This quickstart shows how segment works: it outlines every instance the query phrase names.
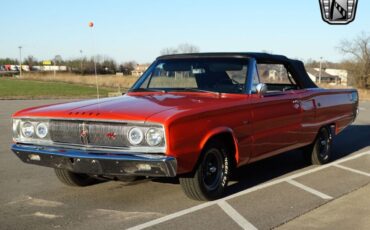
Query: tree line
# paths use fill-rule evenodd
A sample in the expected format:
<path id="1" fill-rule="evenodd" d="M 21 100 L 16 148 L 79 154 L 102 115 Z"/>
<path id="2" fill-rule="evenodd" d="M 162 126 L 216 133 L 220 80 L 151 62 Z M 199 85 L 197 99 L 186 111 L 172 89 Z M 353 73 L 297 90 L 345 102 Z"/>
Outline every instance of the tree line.
<path id="1" fill-rule="evenodd" d="M 90 74 L 94 74 L 95 70 L 95 63 L 96 65 L 96 69 L 98 74 L 113 74 L 117 72 L 121 72 L 124 74 L 131 74 L 131 71 L 134 70 L 137 64 L 135 61 L 130 61 L 119 64 L 113 59 L 107 57 L 103 57 L 99 55 L 94 57 L 87 57 L 64 60 L 60 55 L 56 55 L 51 61 L 50 65 L 63 66 L 67 67 L 68 71 L 80 74 L 86 75 Z M 30 55 L 22 60 L 22 65 L 28 65 L 31 71 L 36 70 L 35 66 L 40 66 L 44 65 L 43 62 Z M 7 65 L 19 65 L 19 59 L 4 58 L 0 58 L 0 66 Z"/>
<path id="2" fill-rule="evenodd" d="M 348 71 L 350 84 L 356 87 L 363 88 L 370 88 L 370 35 L 363 32 L 354 38 L 341 41 L 336 48 L 339 52 L 343 54 L 346 59 L 338 63 L 328 62 L 324 63 L 326 68 L 333 68 L 344 69 Z M 131 74 L 131 71 L 135 69 L 137 62 L 133 61 L 130 61 L 119 64 L 113 59 L 108 57 L 98 56 L 87 58 L 87 57 L 64 60 L 60 55 L 56 55 L 52 61 L 56 65 L 66 65 L 69 71 L 81 74 L 93 74 L 95 70 L 95 62 L 98 75 L 99 74 L 110 74 L 118 72 L 122 72 L 124 74 Z M 159 54 L 164 55 L 183 53 L 198 53 L 201 49 L 191 44 L 186 43 L 178 45 L 177 47 L 168 47 L 161 50 Z M 27 56 L 22 62 L 22 64 L 29 65 L 32 70 L 32 66 L 42 65 L 42 61 L 37 60 L 34 56 Z M 0 65 L 11 64 L 18 65 L 20 60 L 8 58 L 0 59 Z M 316 60 L 309 60 L 305 63 L 307 67 L 318 67 L 320 62 Z"/>
<path id="3" fill-rule="evenodd" d="M 130 75 L 135 68 L 138 64 L 136 61 L 129 61 L 118 64 L 115 60 L 109 57 L 99 55 L 92 57 L 73 58 L 73 59 L 64 60 L 61 55 L 57 55 L 51 60 L 51 65 L 63 66 L 67 67 L 68 71 L 80 74 L 86 75 L 95 73 L 95 64 L 96 66 L 96 70 L 98 74 L 114 74 L 120 72 L 126 75 Z M 199 52 L 199 47 L 186 43 L 182 43 L 176 47 L 168 47 L 161 50 L 161 55 L 165 55 L 183 53 L 195 53 Z M 22 60 L 22 65 L 28 65 L 30 68 L 30 70 L 35 70 L 34 66 L 42 66 L 43 62 L 31 55 L 30 55 Z M 0 58 L 0 65 L 19 65 L 19 59 L 4 58 Z"/>

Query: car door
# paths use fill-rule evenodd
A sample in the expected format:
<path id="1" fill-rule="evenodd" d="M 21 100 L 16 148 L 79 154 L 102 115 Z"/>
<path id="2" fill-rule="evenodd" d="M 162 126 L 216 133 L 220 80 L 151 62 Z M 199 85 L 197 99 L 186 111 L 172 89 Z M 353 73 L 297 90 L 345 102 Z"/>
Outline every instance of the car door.
<path id="1" fill-rule="evenodd" d="M 267 84 L 267 91 L 265 95 L 261 96 L 255 95 L 254 99 L 251 101 L 252 115 L 253 138 L 252 151 L 252 160 L 256 160 L 290 150 L 299 144 L 299 137 L 301 129 L 302 112 L 300 104 L 300 95 L 294 92 L 299 88 L 290 78 L 289 74 L 284 65 L 278 64 L 258 64 L 259 82 Z"/>

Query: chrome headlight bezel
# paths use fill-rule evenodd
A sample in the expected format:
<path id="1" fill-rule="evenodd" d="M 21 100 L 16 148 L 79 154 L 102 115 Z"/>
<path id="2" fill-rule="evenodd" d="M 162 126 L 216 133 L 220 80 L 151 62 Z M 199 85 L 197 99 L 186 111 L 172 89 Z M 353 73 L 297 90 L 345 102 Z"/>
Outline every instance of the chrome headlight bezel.
<path id="1" fill-rule="evenodd" d="M 14 142 L 26 142 L 43 140 L 44 141 L 50 141 L 49 130 L 49 120 L 45 120 L 21 119 L 17 118 L 13 119 L 13 138 Z M 46 127 L 47 131 L 44 135 L 40 135 L 42 134 L 36 129 L 41 126 L 39 125 Z M 27 133 L 27 131 L 31 131 L 31 133 Z M 27 126 L 29 130 L 26 130 Z"/>

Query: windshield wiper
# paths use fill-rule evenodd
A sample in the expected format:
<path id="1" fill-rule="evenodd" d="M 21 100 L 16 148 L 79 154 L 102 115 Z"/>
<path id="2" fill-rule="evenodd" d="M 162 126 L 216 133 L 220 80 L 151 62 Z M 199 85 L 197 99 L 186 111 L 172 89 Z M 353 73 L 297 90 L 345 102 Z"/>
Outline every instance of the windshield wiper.
<path id="1" fill-rule="evenodd" d="M 159 92 L 166 93 L 167 91 L 163 89 L 159 89 L 147 88 L 135 88 L 137 89 L 132 89 L 128 92 Z"/>

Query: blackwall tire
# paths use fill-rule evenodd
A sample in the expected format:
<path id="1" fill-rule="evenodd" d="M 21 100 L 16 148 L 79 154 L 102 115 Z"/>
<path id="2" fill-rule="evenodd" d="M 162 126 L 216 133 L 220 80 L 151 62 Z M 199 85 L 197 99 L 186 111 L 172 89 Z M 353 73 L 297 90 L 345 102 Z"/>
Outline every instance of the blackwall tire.
<path id="1" fill-rule="evenodd" d="M 194 173 L 190 175 L 185 176 L 179 178 L 180 183 L 184 192 L 188 197 L 192 199 L 206 201 L 210 200 L 214 200 L 220 198 L 224 195 L 225 190 L 230 177 L 231 167 L 230 154 L 228 154 L 225 145 L 220 142 L 213 141 L 206 146 L 202 153 L 202 157 Z"/>
<path id="2" fill-rule="evenodd" d="M 331 149 L 332 139 L 331 134 L 328 128 L 324 127 L 322 128 L 321 128 L 317 136 L 315 141 L 311 147 L 310 149 L 311 151 L 310 157 L 312 164 L 317 165 L 322 165 L 327 163 L 330 162 L 332 156 L 331 155 Z"/>
<path id="3" fill-rule="evenodd" d="M 81 187 L 90 185 L 98 183 L 98 180 L 86 174 L 81 174 L 72 172 L 65 169 L 54 169 L 56 175 L 59 180 L 64 184 L 70 186 Z"/>

